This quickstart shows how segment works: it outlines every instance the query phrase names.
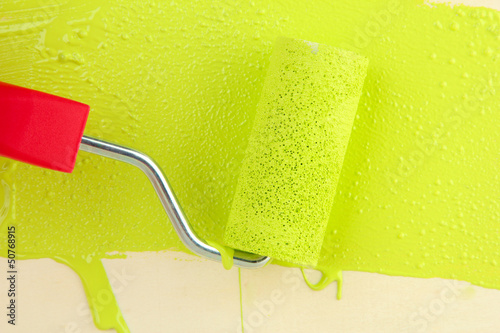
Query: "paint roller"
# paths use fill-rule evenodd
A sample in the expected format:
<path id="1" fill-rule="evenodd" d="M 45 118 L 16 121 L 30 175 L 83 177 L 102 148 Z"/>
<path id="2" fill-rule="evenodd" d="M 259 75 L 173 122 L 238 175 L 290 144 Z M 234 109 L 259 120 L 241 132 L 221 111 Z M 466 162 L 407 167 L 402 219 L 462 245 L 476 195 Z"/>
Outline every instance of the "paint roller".
<path id="1" fill-rule="evenodd" d="M 230 247 L 261 254 L 284 261 L 302 265 L 313 266 L 317 263 L 350 135 L 368 66 L 368 59 L 352 52 L 325 45 L 287 38 L 278 38 L 274 48 L 245 157 L 241 169 L 237 187 L 223 241 Z"/>
<path id="2" fill-rule="evenodd" d="M 269 262 L 270 257 L 303 265 L 316 265 L 334 196 L 368 64 L 366 59 L 352 52 L 310 42 L 279 37 L 276 42 L 258 108 L 253 129 L 241 171 L 224 237 L 225 243 L 235 249 L 234 264 L 240 267 L 251 268 L 261 267 Z M 185 215 L 161 168 L 148 156 L 135 150 L 112 143 L 83 135 L 90 106 L 67 99 L 37 91 L 0 82 L 0 155 L 30 164 L 63 172 L 72 172 L 79 149 L 132 164 L 144 172 L 152 184 L 175 230 L 185 245 L 194 253 L 209 259 L 221 261 L 221 252 L 197 236 Z"/>

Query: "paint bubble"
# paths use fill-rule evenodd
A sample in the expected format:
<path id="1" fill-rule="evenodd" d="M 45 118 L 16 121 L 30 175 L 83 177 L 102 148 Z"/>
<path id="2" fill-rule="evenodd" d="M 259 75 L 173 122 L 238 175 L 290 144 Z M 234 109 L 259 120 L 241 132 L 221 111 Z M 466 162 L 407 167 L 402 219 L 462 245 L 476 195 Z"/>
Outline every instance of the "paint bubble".
<path id="1" fill-rule="evenodd" d="M 80 37 L 82 39 L 88 36 L 88 34 L 86 30 L 79 30 L 77 34 L 79 38 Z"/>

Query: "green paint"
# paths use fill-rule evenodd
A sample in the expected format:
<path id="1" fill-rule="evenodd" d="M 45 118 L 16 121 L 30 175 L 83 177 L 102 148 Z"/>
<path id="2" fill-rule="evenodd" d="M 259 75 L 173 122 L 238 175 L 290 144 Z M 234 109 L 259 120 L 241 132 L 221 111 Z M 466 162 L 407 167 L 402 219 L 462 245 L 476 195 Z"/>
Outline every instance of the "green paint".
<path id="1" fill-rule="evenodd" d="M 323 289 L 331 283 L 337 280 L 337 299 L 341 300 L 342 294 L 342 286 L 343 280 L 341 271 L 337 271 L 336 274 L 328 274 L 330 271 L 327 273 L 323 273 L 319 281 L 315 284 L 310 282 L 305 273 L 303 268 L 301 268 L 302 275 L 306 283 L 310 288 L 314 290 L 318 290 L 318 291 Z"/>
<path id="2" fill-rule="evenodd" d="M 223 266 L 226 270 L 230 270 L 232 268 L 233 264 L 234 253 L 234 249 L 227 246 L 225 246 L 213 241 L 207 240 L 207 244 L 215 248 L 220 252 Z"/>
<path id="3" fill-rule="evenodd" d="M 55 257 L 53 259 L 68 266 L 78 273 L 84 287 L 86 295 L 93 317 L 96 327 L 102 330 L 115 329 L 117 333 L 129 333 L 130 331 L 127 326 L 119 308 L 114 295 L 102 263 L 100 259 L 92 258 L 83 259 Z"/>
<path id="4" fill-rule="evenodd" d="M 499 122 L 500 16 L 495 10 L 442 5 L 428 6 L 417 0 L 406 1 L 390 0 L 356 1 L 341 0 L 313 5 L 299 0 L 284 2 L 258 0 L 232 4 L 181 0 L 172 2 L 128 0 L 66 2 L 26 0 L 22 2 L 4 1 L 0 4 L 0 80 L 26 86 L 88 103 L 93 107 L 86 133 L 131 146 L 149 154 L 162 165 L 180 201 L 200 236 L 220 243 L 267 68 L 273 40 L 283 35 L 352 50 L 370 58 L 370 66 L 348 147 L 318 267 L 333 278 L 342 270 L 355 270 L 407 276 L 453 278 L 500 290 L 500 177 L 498 173 L 500 142 Z M 132 167 L 80 152 L 75 173 L 67 175 L 19 164 L 5 184 L 16 189 L 16 222 L 23 234 L 18 244 L 28 257 L 103 258 L 108 253 L 173 249 L 184 250 L 146 178 Z M 8 191 L 1 185 L 0 202 L 7 202 Z M 0 253 L 5 253 L 5 233 L 0 234 Z M 88 265 L 74 266 L 85 277 Z M 3 226 L 12 222 L 11 208 Z M 105 321 L 97 308 L 96 321 Z M 95 274 L 105 278 L 103 270 L 95 269 Z"/>
<path id="5" fill-rule="evenodd" d="M 242 288 L 241 275 L 241 268 L 238 267 L 238 275 L 239 289 L 240 307 L 241 321 L 241 325 L 242 333 L 244 333 L 244 323 L 243 304 Z"/>
<path id="6" fill-rule="evenodd" d="M 352 52 L 325 45 L 287 38 L 278 38 L 275 44 L 257 110 L 253 128 L 240 172 L 238 183 L 223 241 L 230 246 L 244 251 L 268 256 L 278 260 L 313 266 L 317 264 L 335 193 L 368 66 L 368 59 Z"/>

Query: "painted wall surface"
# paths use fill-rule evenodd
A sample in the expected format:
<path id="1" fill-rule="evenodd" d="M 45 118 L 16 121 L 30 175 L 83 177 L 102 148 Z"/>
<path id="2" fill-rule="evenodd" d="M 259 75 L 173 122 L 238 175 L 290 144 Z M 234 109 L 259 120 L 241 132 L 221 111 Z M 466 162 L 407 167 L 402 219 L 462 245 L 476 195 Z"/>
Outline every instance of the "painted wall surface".
<path id="1" fill-rule="evenodd" d="M 500 119 L 498 90 L 500 86 L 500 13 L 492 9 L 426 4 L 416 0 L 338 1 L 271 1 L 220 2 L 204 1 L 46 1 L 26 0 L 0 3 L 0 80 L 81 101 L 92 106 L 86 134 L 121 143 L 150 154 L 165 170 L 186 213 L 203 239 L 221 241 L 274 40 L 281 35 L 327 44 L 358 52 L 371 60 L 339 184 L 318 268 L 325 272 L 324 283 L 340 278 L 343 269 L 417 277 L 440 277 L 468 281 L 481 286 L 500 289 Z M 184 250 L 146 178 L 132 167 L 81 152 L 73 175 L 66 175 L 0 159 L 0 188 L 1 254 L 5 252 L 7 226 L 16 225 L 19 234 L 18 251 L 19 258 L 53 258 L 74 268 L 82 278 L 92 307 L 93 291 L 110 288 L 99 259 L 122 256 L 123 251 Z M 128 331 L 115 302 L 104 309 L 93 308 L 97 327 Z"/>

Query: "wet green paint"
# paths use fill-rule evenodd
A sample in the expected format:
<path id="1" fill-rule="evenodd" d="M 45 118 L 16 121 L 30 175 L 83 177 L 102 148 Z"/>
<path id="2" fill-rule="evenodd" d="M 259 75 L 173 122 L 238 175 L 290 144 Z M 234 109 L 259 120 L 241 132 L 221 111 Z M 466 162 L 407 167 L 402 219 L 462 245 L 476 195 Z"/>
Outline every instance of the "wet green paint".
<path id="1" fill-rule="evenodd" d="M 87 300 L 91 309 L 95 326 L 102 330 L 114 329 L 119 333 L 129 333 L 130 331 L 127 326 L 116 301 L 110 284 L 100 258 L 72 258 L 52 257 L 56 261 L 64 264 L 73 269 L 79 276 L 85 289 Z"/>
<path id="2" fill-rule="evenodd" d="M 239 292 L 240 306 L 241 324 L 242 333 L 244 333 L 244 322 L 243 303 L 242 289 L 241 274 L 241 268 L 238 267 L 238 274 Z"/>
<path id="3" fill-rule="evenodd" d="M 234 249 L 227 246 L 222 245 L 216 242 L 210 240 L 206 240 L 207 244 L 213 247 L 219 251 L 221 255 L 221 260 L 223 267 L 227 270 L 231 269 L 233 266 L 234 260 L 234 254 L 235 250 Z"/>
<path id="4" fill-rule="evenodd" d="M 328 281 L 338 280 L 341 270 L 356 270 L 395 275 L 460 279 L 491 288 L 500 288 L 500 183 L 499 80 L 500 20 L 498 11 L 460 6 L 425 5 L 420 1 L 377 0 L 355 2 L 345 0 L 308 5 L 305 1 L 255 1 L 230 4 L 205 1 L 151 1 L 127 0 L 67 2 L 26 0 L 21 2 L 5 1 L 0 4 L 0 80 L 49 92 L 90 104 L 92 109 L 86 133 L 133 147 L 154 157 L 163 167 L 185 211 L 202 238 L 221 242 L 274 39 L 283 35 L 353 50 L 370 58 L 370 67 L 347 151 L 319 264 Z M 86 282 L 87 296 L 96 290 L 110 290 L 98 259 L 127 251 L 156 251 L 168 249 L 187 251 L 178 239 L 146 177 L 133 167 L 81 152 L 74 175 L 67 175 L 19 164 L 8 180 L 1 168 L 0 213 L 3 229 L 14 220 L 20 231 L 19 247 L 27 258 L 92 258 L 91 263 L 68 263 Z M 105 309 L 98 309 L 89 297 L 98 328 L 114 327 L 120 332 L 127 332 L 115 300 Z M 3 231 L 0 236 L 0 250 L 3 254 L 6 242 Z M 15 221 L 12 214 L 13 188 L 16 194 Z"/>

